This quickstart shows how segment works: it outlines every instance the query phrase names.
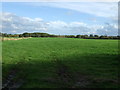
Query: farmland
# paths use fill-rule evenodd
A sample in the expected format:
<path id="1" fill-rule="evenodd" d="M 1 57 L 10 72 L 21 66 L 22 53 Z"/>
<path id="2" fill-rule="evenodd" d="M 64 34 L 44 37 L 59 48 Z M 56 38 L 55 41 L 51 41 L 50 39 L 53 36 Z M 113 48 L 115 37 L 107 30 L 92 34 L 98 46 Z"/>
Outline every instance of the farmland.
<path id="1" fill-rule="evenodd" d="M 2 42 L 2 54 L 3 76 L 3 85 L 8 85 L 5 87 L 15 87 L 19 86 L 21 88 L 64 88 L 62 87 L 69 88 L 117 88 L 118 86 L 117 82 L 118 76 L 118 40 L 102 40 L 90 39 L 68 38 L 27 38 L 29 39 L 13 40 L 7 40 Z M 13 77 L 12 79 L 8 78 L 10 75 Z M 7 82 L 10 81 L 9 83 Z"/>

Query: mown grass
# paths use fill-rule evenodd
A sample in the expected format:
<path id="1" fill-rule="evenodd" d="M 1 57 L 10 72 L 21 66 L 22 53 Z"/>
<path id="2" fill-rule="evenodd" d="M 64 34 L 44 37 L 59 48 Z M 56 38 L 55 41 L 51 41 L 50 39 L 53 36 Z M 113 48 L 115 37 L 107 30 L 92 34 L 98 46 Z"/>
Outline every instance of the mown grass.
<path id="1" fill-rule="evenodd" d="M 3 74 L 3 80 L 8 76 L 9 72 L 10 71 L 14 68 L 15 68 L 20 71 L 17 74 L 17 78 L 20 78 L 24 80 L 24 84 L 20 87 L 27 88 L 50 88 L 71 87 L 77 87 L 82 88 L 80 87 L 89 88 L 97 88 L 95 87 L 104 88 L 117 88 L 118 86 L 117 82 L 116 81 L 118 78 L 118 40 L 101 40 L 89 39 L 65 38 L 28 38 L 30 39 L 26 39 L 14 41 L 4 41 L 2 44 Z M 65 80 L 61 80 L 62 76 L 61 78 L 57 73 L 62 66 L 66 66 L 67 68 L 67 72 L 64 72 L 70 75 L 72 77 L 68 77 L 66 78 L 71 78 L 69 82 L 69 79 Z M 84 77 L 85 76 L 88 78 L 83 80 L 88 82 L 88 84 L 82 86 L 80 85 L 74 85 L 79 82 L 81 82 L 78 80 Z M 61 63 L 63 64 L 59 64 L 59 62 Z M 61 67 L 58 66 L 61 65 Z"/>

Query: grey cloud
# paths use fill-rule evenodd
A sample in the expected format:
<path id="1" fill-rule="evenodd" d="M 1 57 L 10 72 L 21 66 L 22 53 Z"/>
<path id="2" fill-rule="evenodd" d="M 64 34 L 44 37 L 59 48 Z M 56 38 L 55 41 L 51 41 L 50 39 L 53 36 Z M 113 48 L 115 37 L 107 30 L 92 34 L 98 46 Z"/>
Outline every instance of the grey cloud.
<path id="1" fill-rule="evenodd" d="M 103 34 L 112 35 L 117 35 L 118 33 L 118 29 L 116 24 L 112 24 L 98 25 L 89 25 L 85 23 L 81 22 L 73 22 L 67 23 L 63 21 L 51 21 L 47 22 L 40 18 L 34 18 L 34 19 L 27 17 L 21 17 L 11 13 L 7 13 L 5 12 L 3 13 L 2 14 L 2 18 L 0 18 L 1 21 L 2 19 L 2 27 L 1 26 L 0 28 L 2 28 L 2 31 L 2 32 L 7 33 L 16 33 L 33 32 L 44 32 L 52 34 L 65 34 L 63 35 L 68 34 L 92 34 L 105 35 Z"/>
<path id="2" fill-rule="evenodd" d="M 96 33 L 100 34 L 101 35 L 118 35 L 118 26 L 116 25 L 108 24 L 106 25 L 102 28 L 97 29 Z"/>

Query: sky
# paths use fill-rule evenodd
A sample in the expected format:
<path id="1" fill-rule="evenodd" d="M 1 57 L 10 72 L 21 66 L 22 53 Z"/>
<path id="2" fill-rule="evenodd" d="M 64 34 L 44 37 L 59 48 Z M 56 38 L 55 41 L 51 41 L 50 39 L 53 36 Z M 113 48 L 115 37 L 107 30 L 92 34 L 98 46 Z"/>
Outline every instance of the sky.
<path id="1" fill-rule="evenodd" d="M 10 34 L 29 32 L 42 32 L 51 34 L 64 35 L 70 35 L 87 34 L 110 35 L 118 35 L 118 24 L 117 26 L 118 20 L 118 3 L 116 2 L 3 2 L 2 5 L 2 13 L 0 13 L 0 14 L 2 17 L 0 19 L 2 22 L 2 26 L 0 26 L 0 29 L 1 27 L 3 33 L 12 33 Z"/>

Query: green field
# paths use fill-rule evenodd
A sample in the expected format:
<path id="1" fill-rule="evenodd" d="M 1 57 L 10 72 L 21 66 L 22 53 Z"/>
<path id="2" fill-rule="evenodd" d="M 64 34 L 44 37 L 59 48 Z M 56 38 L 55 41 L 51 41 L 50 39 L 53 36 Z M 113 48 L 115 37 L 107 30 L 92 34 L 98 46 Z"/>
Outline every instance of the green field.
<path id="1" fill-rule="evenodd" d="M 70 88 L 117 88 L 118 86 L 117 82 L 118 76 L 118 40 L 100 40 L 90 39 L 68 38 L 29 38 L 29 39 L 5 41 L 2 42 L 2 54 L 3 76 L 3 83 L 7 83 L 9 80 L 8 76 L 9 77 L 10 75 L 14 78 L 9 82 L 17 85 L 12 85 L 15 87 L 19 86 L 22 88 L 63 88 L 61 87 Z"/>

